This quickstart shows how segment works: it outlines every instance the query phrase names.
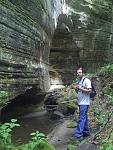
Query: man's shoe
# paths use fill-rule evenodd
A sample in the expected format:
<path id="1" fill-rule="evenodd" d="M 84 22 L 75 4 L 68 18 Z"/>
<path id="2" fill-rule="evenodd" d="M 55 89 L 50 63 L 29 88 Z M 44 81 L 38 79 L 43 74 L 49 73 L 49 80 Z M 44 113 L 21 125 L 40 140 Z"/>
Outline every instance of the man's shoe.
<path id="1" fill-rule="evenodd" d="M 89 137 L 91 135 L 89 134 L 83 134 L 84 139 L 85 137 Z"/>

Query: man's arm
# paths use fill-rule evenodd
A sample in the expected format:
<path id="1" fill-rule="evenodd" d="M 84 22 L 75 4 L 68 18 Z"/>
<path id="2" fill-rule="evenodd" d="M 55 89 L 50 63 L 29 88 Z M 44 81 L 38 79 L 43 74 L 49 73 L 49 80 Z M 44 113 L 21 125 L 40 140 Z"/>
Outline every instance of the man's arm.
<path id="1" fill-rule="evenodd" d="M 91 93 L 92 89 L 90 88 L 78 87 L 78 90 L 82 90 L 80 91 L 87 93 Z"/>
<path id="2" fill-rule="evenodd" d="M 79 86 L 79 85 L 76 87 L 77 89 L 82 91 L 83 92 L 88 94 L 92 92 L 91 81 L 89 79 L 85 79 L 84 83 L 85 81 L 85 86 Z"/>

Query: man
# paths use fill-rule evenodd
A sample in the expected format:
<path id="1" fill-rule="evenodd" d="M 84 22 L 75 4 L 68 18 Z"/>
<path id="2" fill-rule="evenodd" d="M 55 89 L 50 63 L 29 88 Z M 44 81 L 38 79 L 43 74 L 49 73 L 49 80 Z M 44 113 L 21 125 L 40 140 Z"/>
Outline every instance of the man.
<path id="1" fill-rule="evenodd" d="M 83 70 L 81 67 L 77 69 L 77 75 L 79 79 L 79 81 L 77 85 L 75 87 L 78 92 L 78 99 L 79 113 L 77 127 L 75 130 L 74 135 L 74 137 L 80 139 L 82 137 L 86 137 L 90 135 L 89 127 L 88 122 L 88 115 L 87 117 L 88 110 L 90 103 L 90 94 L 92 89 L 91 85 L 91 81 L 87 78 L 86 79 L 83 75 Z"/>

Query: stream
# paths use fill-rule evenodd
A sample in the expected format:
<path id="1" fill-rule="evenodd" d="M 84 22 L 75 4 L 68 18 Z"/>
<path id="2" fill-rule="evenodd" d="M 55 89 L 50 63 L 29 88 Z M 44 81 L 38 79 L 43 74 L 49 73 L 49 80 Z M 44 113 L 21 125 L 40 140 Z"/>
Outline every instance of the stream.
<path id="1" fill-rule="evenodd" d="M 47 112 L 45 111 L 41 112 L 34 112 L 24 116 L 21 116 L 18 120 L 19 125 L 20 123 L 20 127 L 17 128 L 17 127 L 13 130 L 12 139 L 14 143 L 25 143 L 29 141 L 31 137 L 30 134 L 30 133 L 34 132 L 38 130 L 38 131 L 43 133 L 47 136 L 54 128 L 58 122 L 58 120 L 50 120 Z"/>
<path id="2" fill-rule="evenodd" d="M 10 105 L 4 108 L 2 111 L 1 119 L 3 123 L 8 122 L 10 122 L 11 119 L 17 119 L 17 123 L 20 124 L 20 127 L 15 127 L 12 132 L 12 139 L 13 143 L 18 144 L 23 144 L 28 142 L 31 138 L 31 137 L 30 133 L 34 132 L 38 130 L 40 132 L 44 133 L 46 136 L 51 133 L 51 132 L 56 126 L 59 122 L 59 120 L 57 119 L 50 119 L 50 117 L 48 113 L 43 107 L 43 106 L 38 107 L 40 106 L 37 104 L 33 105 L 29 104 L 31 105 L 28 104 L 24 106 L 19 106 L 17 103 L 12 105 L 10 102 Z"/>

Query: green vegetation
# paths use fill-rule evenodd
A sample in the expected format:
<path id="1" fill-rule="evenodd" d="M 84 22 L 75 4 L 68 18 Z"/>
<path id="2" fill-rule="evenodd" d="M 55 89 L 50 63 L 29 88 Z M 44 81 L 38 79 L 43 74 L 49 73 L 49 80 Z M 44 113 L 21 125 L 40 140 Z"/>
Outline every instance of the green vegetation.
<path id="1" fill-rule="evenodd" d="M 106 106 L 105 104 L 105 109 L 104 111 L 106 115 L 105 120 L 103 117 L 103 128 L 102 133 L 101 131 L 98 135 L 99 140 L 100 138 L 100 150 L 112 150 L 113 148 L 113 108 L 112 110 L 113 104 L 113 87 L 111 86 L 112 84 L 113 78 L 112 73 L 113 75 L 113 64 L 109 64 L 104 67 L 103 66 L 99 72 L 99 74 L 104 76 L 102 80 L 103 86 L 103 91 L 102 91 L 104 96 L 105 102 Z M 99 116 L 102 116 L 102 112 L 101 115 Z"/>
<path id="2" fill-rule="evenodd" d="M 76 147 L 74 145 L 70 144 L 69 143 L 67 150 L 75 150 Z"/>
<path id="3" fill-rule="evenodd" d="M 19 126 L 20 125 L 15 122 L 18 120 L 12 119 L 10 123 L 1 124 L 0 127 L 0 149 L 4 150 L 13 149 L 14 149 L 14 146 L 11 141 L 11 134 L 12 128 Z"/>
<path id="4" fill-rule="evenodd" d="M 108 64 L 110 65 L 107 65 L 101 68 L 98 72 L 98 74 L 100 74 L 104 76 L 108 76 L 106 75 L 111 76 L 113 73 L 113 64 Z"/>
<path id="5" fill-rule="evenodd" d="M 27 144 L 19 145 L 21 146 L 16 146 L 12 143 L 11 136 L 12 129 L 15 127 L 19 127 L 21 125 L 17 124 L 17 120 L 15 119 L 11 119 L 11 122 L 9 123 L 5 123 L 0 125 L 0 150 L 46 150 L 44 149 L 49 150 L 55 150 L 53 146 L 49 144 L 47 140 L 46 139 L 44 134 L 39 132 L 40 131 L 37 131 L 33 133 L 31 133 L 32 138 L 31 139 Z"/>
<path id="6" fill-rule="evenodd" d="M 58 101 L 59 108 L 60 107 L 65 111 L 67 111 L 67 109 L 70 109 L 70 111 L 74 111 L 77 110 L 77 106 L 75 102 L 76 102 L 77 96 L 77 92 L 76 94 L 75 89 L 73 89 L 72 90 L 71 85 L 67 87 L 66 86 L 66 90 L 65 88 L 61 93 L 63 95 Z"/>
<path id="7" fill-rule="evenodd" d="M 9 93 L 5 91 L 0 91 L 0 109 L 2 109 L 6 104 L 7 106 L 9 95 Z"/>

